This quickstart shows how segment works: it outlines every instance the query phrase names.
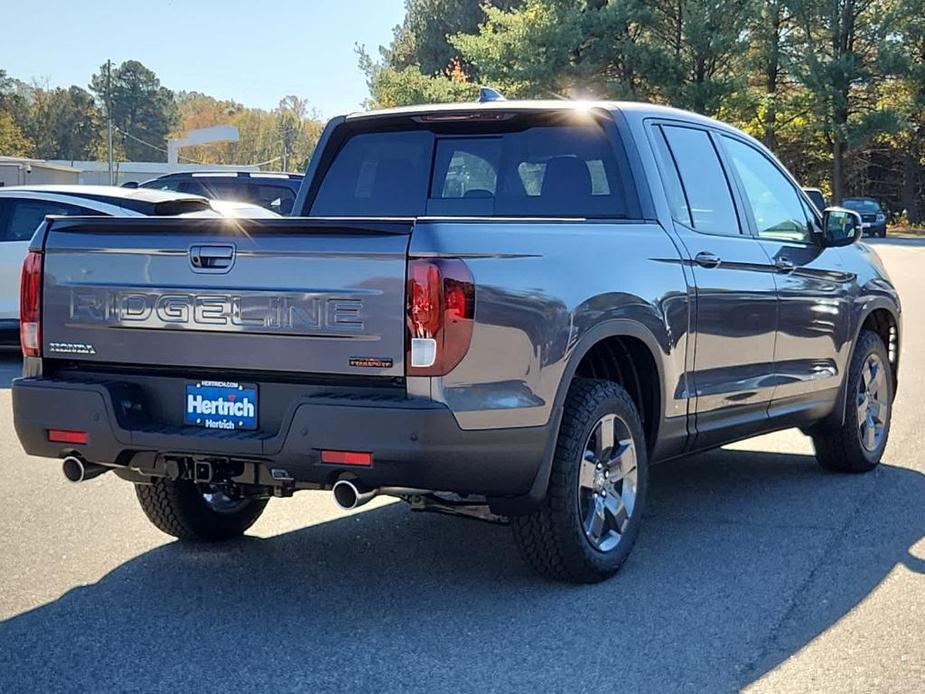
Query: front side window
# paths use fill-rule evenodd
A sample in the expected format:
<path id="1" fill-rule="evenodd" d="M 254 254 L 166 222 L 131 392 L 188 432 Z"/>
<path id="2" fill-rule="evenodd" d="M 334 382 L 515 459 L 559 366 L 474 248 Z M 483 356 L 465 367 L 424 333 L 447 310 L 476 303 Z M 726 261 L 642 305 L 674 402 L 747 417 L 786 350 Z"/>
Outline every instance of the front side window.
<path id="1" fill-rule="evenodd" d="M 724 146 L 745 190 L 746 197 L 754 218 L 759 237 L 783 241 L 808 242 L 811 238 L 805 210 L 801 197 L 794 186 L 770 160 L 755 148 L 742 141 L 723 135 Z"/>
<path id="2" fill-rule="evenodd" d="M 693 228 L 704 233 L 723 235 L 739 235 L 740 231 L 737 214 L 726 176 L 708 133 L 702 130 L 676 126 L 665 126 L 663 130 L 681 181 Z"/>

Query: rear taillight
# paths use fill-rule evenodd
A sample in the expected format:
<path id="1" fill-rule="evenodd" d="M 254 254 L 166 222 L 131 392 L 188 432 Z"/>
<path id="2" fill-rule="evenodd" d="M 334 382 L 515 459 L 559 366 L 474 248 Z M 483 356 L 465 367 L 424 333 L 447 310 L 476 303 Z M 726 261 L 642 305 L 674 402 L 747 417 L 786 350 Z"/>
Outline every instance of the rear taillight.
<path id="1" fill-rule="evenodd" d="M 23 264 L 21 279 L 20 300 L 20 335 L 22 351 L 24 356 L 37 357 L 41 355 L 41 299 L 42 277 L 42 254 L 31 250 L 27 255 Z"/>
<path id="2" fill-rule="evenodd" d="M 473 277 L 465 263 L 457 259 L 410 259 L 408 265 L 407 310 L 408 338 L 407 342 L 406 373 L 410 376 L 440 376 L 449 372 L 462 360 L 470 345 L 474 319 L 475 297 Z"/>

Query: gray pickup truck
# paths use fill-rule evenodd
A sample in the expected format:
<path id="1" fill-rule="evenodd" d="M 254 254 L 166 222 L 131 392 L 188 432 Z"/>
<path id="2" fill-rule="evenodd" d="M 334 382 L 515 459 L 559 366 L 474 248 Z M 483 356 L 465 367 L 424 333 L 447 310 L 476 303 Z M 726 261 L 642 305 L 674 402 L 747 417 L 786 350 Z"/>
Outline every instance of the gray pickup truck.
<path id="1" fill-rule="evenodd" d="M 858 242 L 862 228 L 855 212 L 833 208 L 820 213 L 776 159 L 759 143 L 732 127 L 689 113 L 640 103 L 496 102 L 379 111 L 335 118 L 327 125 L 294 206 L 301 217 L 273 220 L 49 218 L 36 232 L 23 271 L 21 328 L 25 375 L 13 384 L 15 427 L 28 454 L 64 460 L 64 475 L 78 482 L 109 471 L 134 484 L 143 510 L 159 529 L 184 540 L 222 540 L 242 534 L 259 517 L 269 499 L 302 490 L 329 490 L 343 508 L 356 508 L 378 494 L 399 497 L 413 508 L 510 523 L 524 559 L 546 577 L 577 582 L 599 581 L 618 570 L 635 541 L 645 509 L 648 465 L 773 430 L 798 427 L 813 438 L 818 460 L 828 470 L 860 472 L 876 467 L 886 446 L 897 379 L 901 330 L 899 299 L 874 251 Z"/>

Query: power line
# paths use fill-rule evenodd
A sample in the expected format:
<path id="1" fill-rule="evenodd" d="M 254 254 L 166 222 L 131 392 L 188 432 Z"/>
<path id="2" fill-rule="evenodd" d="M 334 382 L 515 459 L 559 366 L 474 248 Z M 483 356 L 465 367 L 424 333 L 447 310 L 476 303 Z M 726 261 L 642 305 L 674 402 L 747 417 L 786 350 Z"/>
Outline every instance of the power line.
<path id="1" fill-rule="evenodd" d="M 166 154 L 167 150 L 137 137 L 130 133 L 121 129 L 117 126 L 113 126 L 115 130 L 116 130 L 123 135 L 143 145 L 160 152 Z M 178 158 L 184 159 L 189 162 L 207 166 L 207 163 L 179 154 L 178 153 Z"/>
<path id="2" fill-rule="evenodd" d="M 143 145 L 160 152 L 166 154 L 167 150 L 135 136 L 114 125 L 113 128 L 123 135 Z M 183 159 L 189 162 L 205 166 L 210 166 L 211 164 L 182 155 L 178 153 L 178 158 Z M 277 156 L 268 160 L 250 165 L 253 166 L 264 166 L 272 163 L 281 160 L 282 156 Z"/>

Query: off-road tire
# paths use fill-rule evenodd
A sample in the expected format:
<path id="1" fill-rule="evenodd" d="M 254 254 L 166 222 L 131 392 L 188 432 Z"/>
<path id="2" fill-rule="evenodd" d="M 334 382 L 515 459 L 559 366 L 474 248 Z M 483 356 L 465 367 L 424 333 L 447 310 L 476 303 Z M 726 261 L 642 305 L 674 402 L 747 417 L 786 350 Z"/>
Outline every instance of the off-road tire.
<path id="1" fill-rule="evenodd" d="M 135 489 L 138 500 L 144 512 L 153 525 L 163 532 L 181 540 L 211 542 L 227 540 L 240 536 L 255 523 L 262 513 L 267 503 L 267 499 L 249 499 L 233 512 L 219 512 L 211 508 L 204 498 L 202 489 L 196 484 L 187 480 L 174 480 L 159 478 L 148 484 L 136 484 Z"/>
<path id="2" fill-rule="evenodd" d="M 879 463 L 888 441 L 892 412 L 893 384 L 891 368 L 886 347 L 878 334 L 864 329 L 859 336 L 852 357 L 846 384 L 845 412 L 841 426 L 822 431 L 812 437 L 818 463 L 826 470 L 837 472 L 861 473 L 873 470 Z M 868 451 L 861 443 L 859 432 L 860 426 L 856 402 L 863 367 L 871 354 L 876 354 L 886 370 L 886 379 L 890 405 L 882 439 L 875 451 Z"/>
<path id="3" fill-rule="evenodd" d="M 647 456 L 642 424 L 636 406 L 626 391 L 614 382 L 577 378 L 571 386 L 565 402 L 547 493 L 541 507 L 532 514 L 512 517 L 511 523 L 516 543 L 523 560 L 541 575 L 552 580 L 576 583 L 596 583 L 608 578 L 617 572 L 627 557 L 636 539 L 644 510 L 647 485 Z M 598 420 L 606 414 L 616 414 L 628 426 L 635 447 L 637 466 L 637 483 L 634 509 L 618 545 L 610 551 L 602 552 L 594 547 L 585 535 L 581 515 L 578 488 L 578 477 L 586 442 Z"/>

